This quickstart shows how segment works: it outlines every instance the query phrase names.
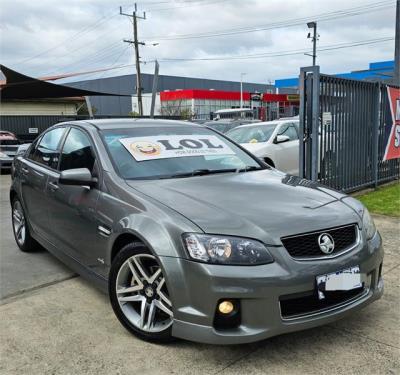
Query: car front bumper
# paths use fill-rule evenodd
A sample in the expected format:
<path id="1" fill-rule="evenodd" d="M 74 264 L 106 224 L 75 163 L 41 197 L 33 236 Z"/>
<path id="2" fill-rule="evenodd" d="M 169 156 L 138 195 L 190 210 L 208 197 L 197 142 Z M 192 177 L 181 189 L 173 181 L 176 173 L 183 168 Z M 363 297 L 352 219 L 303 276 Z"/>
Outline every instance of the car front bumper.
<path id="1" fill-rule="evenodd" d="M 383 295 L 383 281 L 380 274 L 383 257 L 383 251 L 381 238 L 378 232 L 369 242 L 362 241 L 357 248 L 334 259 L 313 261 L 296 261 L 290 257 L 283 247 L 275 247 L 270 250 L 275 259 L 274 263 L 257 266 L 227 266 L 206 264 L 179 258 L 160 257 L 160 261 L 167 277 L 167 284 L 174 308 L 173 336 L 193 341 L 214 344 L 236 344 L 252 342 L 289 332 L 307 329 L 335 321 L 367 305 Z M 315 310 L 288 318 L 282 316 L 280 300 L 283 296 L 294 295 L 315 291 L 317 276 L 347 269 L 354 266 L 359 266 L 366 287 L 359 295 L 342 302 L 320 310 Z M 241 322 L 238 327 L 229 329 L 216 329 L 213 324 L 218 301 L 224 299 L 240 300 Z"/>

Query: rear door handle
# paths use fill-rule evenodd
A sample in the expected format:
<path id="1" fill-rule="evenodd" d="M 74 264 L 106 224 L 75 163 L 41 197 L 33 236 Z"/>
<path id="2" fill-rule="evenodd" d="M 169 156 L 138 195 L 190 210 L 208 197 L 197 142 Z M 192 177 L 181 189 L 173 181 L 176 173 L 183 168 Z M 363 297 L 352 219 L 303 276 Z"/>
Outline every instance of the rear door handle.
<path id="1" fill-rule="evenodd" d="M 28 174 L 29 173 L 29 169 L 25 167 L 22 167 L 21 169 L 23 173 L 24 174 Z"/>
<path id="2" fill-rule="evenodd" d="M 59 187 L 57 183 L 55 182 L 49 182 L 48 184 L 50 188 L 50 190 L 54 192 L 55 191 L 59 189 Z"/>

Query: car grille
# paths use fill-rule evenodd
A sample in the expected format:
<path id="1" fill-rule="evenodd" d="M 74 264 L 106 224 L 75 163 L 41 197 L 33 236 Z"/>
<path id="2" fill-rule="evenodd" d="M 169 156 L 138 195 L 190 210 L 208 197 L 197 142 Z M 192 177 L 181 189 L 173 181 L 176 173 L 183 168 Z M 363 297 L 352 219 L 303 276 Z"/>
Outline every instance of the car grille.
<path id="1" fill-rule="evenodd" d="M 318 312 L 322 312 L 327 309 L 333 308 L 357 298 L 366 293 L 367 289 L 363 287 L 348 291 L 344 291 L 324 292 L 325 296 L 325 299 L 319 301 L 317 294 L 313 292 L 284 296 L 280 296 L 280 306 L 282 318 L 291 319 Z"/>
<path id="2" fill-rule="evenodd" d="M 357 224 L 351 224 L 351 225 L 323 230 L 317 232 L 307 233 L 291 236 L 281 238 L 282 243 L 286 249 L 293 258 L 317 258 L 325 256 L 331 256 L 348 248 L 355 244 L 357 240 Z M 318 238 L 322 233 L 327 233 L 331 235 L 334 241 L 334 250 L 329 254 L 324 254 L 321 250 L 318 243 Z"/>

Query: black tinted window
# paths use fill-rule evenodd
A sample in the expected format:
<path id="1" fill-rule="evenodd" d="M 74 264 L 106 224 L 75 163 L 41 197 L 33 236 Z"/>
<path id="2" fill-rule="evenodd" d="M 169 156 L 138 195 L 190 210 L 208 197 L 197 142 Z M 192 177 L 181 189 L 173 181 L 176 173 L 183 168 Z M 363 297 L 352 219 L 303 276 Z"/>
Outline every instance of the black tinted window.
<path id="1" fill-rule="evenodd" d="M 56 128 L 45 133 L 39 142 L 35 149 L 32 148 L 29 158 L 41 164 L 43 164 L 52 168 L 57 168 L 59 156 L 58 146 L 63 135 L 65 128 Z"/>
<path id="2" fill-rule="evenodd" d="M 72 128 L 67 137 L 62 151 L 60 166 L 61 171 L 69 169 L 83 168 L 87 168 L 92 171 L 94 164 L 95 159 L 92 151 L 91 144 L 87 135 L 78 129 Z"/>

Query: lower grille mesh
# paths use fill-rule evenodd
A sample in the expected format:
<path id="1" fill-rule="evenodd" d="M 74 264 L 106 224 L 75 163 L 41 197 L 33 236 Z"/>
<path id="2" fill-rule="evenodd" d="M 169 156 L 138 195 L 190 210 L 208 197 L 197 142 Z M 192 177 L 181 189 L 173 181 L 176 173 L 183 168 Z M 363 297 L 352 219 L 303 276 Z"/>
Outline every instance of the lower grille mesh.
<path id="1" fill-rule="evenodd" d="M 319 300 L 315 292 L 311 292 L 308 294 L 286 296 L 282 296 L 280 299 L 281 314 L 283 318 L 292 318 L 298 315 L 306 315 L 339 305 L 359 296 L 366 290 L 362 287 L 357 289 L 346 291 L 324 292 L 326 298 L 323 300 Z"/>

